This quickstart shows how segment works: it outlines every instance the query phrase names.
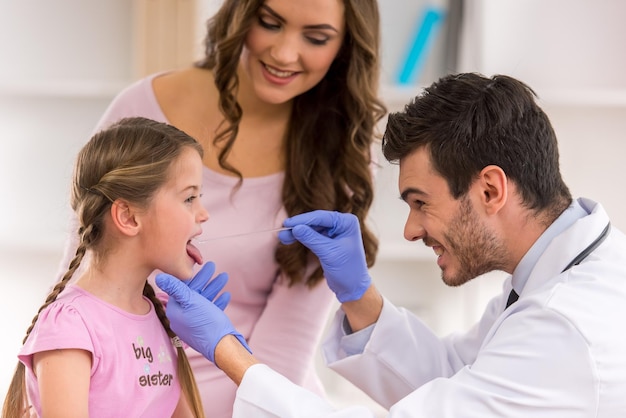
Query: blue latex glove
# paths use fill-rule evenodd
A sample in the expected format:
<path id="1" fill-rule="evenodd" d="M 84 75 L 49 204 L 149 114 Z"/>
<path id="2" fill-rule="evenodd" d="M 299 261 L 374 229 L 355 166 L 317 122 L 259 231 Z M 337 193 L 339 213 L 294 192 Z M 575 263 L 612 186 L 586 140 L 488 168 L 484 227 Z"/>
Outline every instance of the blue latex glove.
<path id="1" fill-rule="evenodd" d="M 219 293 L 214 290 L 219 287 L 208 281 L 211 277 L 205 274 L 200 277 L 206 278 L 200 283 L 196 282 L 193 290 L 190 286 L 200 274 L 196 275 L 192 281 L 186 283 L 175 277 L 161 272 L 155 279 L 157 285 L 170 296 L 166 310 L 172 330 L 187 344 L 213 362 L 216 346 L 223 337 L 230 334 L 234 335 L 247 350 L 251 351 L 242 335 L 235 330 L 231 322 L 221 308 L 206 297 Z"/>
<path id="2" fill-rule="evenodd" d="M 231 295 L 229 292 L 225 292 L 216 298 L 217 295 L 222 291 L 228 280 L 228 274 L 224 272 L 218 274 L 215 278 L 211 280 L 216 270 L 215 263 L 209 261 L 204 264 L 201 269 L 187 284 L 190 289 L 199 293 L 207 299 L 211 301 L 222 310 L 224 310 L 230 301 Z"/>
<path id="3" fill-rule="evenodd" d="M 318 210 L 287 218 L 282 225 L 293 228 L 289 230 L 281 231 L 278 236 L 283 244 L 291 244 L 297 240 L 311 250 L 319 259 L 329 287 L 336 295 L 341 303 L 360 299 L 371 284 L 371 278 L 368 271 L 358 218 L 355 215 L 330 211 Z"/>

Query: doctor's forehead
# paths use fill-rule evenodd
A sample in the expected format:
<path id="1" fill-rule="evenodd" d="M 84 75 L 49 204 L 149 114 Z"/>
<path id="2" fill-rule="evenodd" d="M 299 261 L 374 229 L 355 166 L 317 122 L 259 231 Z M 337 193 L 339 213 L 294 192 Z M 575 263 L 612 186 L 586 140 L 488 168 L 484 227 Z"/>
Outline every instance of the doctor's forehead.
<path id="1" fill-rule="evenodd" d="M 434 169 L 432 165 L 429 152 L 425 148 L 421 148 L 402 158 L 399 162 L 399 174 L 398 185 L 401 198 L 404 199 L 410 194 L 414 194 L 423 197 L 429 196 L 435 192 L 439 193 L 444 191 L 448 193 L 448 185 L 444 178 L 437 172 Z"/>

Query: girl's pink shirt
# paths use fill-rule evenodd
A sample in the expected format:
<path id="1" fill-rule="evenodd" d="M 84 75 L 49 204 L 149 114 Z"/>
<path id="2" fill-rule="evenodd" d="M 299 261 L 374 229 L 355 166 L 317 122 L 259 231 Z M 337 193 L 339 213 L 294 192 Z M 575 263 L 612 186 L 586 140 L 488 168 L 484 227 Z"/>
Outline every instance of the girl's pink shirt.
<path id="1" fill-rule="evenodd" d="M 171 416 L 179 400 L 181 392 L 177 371 L 177 356 L 172 344 L 152 306 L 150 312 L 144 315 L 131 314 L 99 299 L 79 287 L 69 285 L 60 295 L 57 300 L 43 310 L 33 330 L 19 353 L 19 357 L 26 367 L 26 382 L 29 399 L 38 416 L 42 416 L 38 383 L 32 367 L 32 355 L 38 352 L 61 349 L 81 349 L 90 352 L 92 357 L 91 376 L 89 386 L 89 417 L 144 417 Z"/>
<path id="2" fill-rule="evenodd" d="M 274 251 L 279 242 L 276 233 L 263 233 L 246 236 L 213 241 L 198 245 L 205 261 L 214 261 L 218 272 L 228 272 L 229 280 L 225 290 L 231 292 L 232 298 L 226 312 L 236 328 L 247 340 L 256 358 L 298 384 L 323 395 L 324 391 L 315 369 L 315 355 L 334 300 L 334 295 L 323 282 L 311 289 L 301 283 L 288 288 L 288 281 L 280 273 L 274 258 Z M 218 173 L 205 167 L 203 175 L 202 200 L 210 215 L 210 220 L 203 224 L 202 239 L 281 227 L 286 215 L 281 198 L 284 172 L 262 177 L 245 178 L 241 187 L 235 194 L 230 194 L 239 179 Z M 232 407 L 237 387 L 225 374 L 193 349 L 187 349 L 207 415 L 215 418 L 232 416 Z M 162 122 L 169 123 L 158 104 L 152 88 L 152 80 L 159 74 L 155 74 L 130 85 L 114 99 L 99 122 L 94 132 L 102 129 L 124 117 L 141 116 Z M 73 216 L 71 233 L 66 245 L 59 275 L 64 273 L 77 248 L 77 221 Z"/>

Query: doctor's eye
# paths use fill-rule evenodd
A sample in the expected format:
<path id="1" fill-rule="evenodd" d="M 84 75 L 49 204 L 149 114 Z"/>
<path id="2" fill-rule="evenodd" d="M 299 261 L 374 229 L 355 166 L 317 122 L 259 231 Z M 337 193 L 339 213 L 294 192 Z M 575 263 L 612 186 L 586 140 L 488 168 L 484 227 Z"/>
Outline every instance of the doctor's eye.
<path id="1" fill-rule="evenodd" d="M 411 204 L 411 206 L 417 209 L 421 209 L 425 204 L 425 202 L 420 200 L 413 200 Z"/>

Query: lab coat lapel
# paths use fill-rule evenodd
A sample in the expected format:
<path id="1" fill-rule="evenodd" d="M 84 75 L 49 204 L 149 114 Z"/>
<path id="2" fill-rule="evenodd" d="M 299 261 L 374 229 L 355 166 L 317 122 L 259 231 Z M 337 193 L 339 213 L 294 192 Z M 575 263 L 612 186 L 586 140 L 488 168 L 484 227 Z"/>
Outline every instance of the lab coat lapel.
<path id="1" fill-rule="evenodd" d="M 609 221 L 607 214 L 600 204 L 587 199 L 581 198 L 578 203 L 590 214 L 578 220 L 569 228 L 561 234 L 553 239 L 534 267 L 525 286 L 520 293 L 520 299 L 537 289 L 549 284 L 553 279 L 557 278 L 568 264 L 591 244 L 603 231 Z"/>

